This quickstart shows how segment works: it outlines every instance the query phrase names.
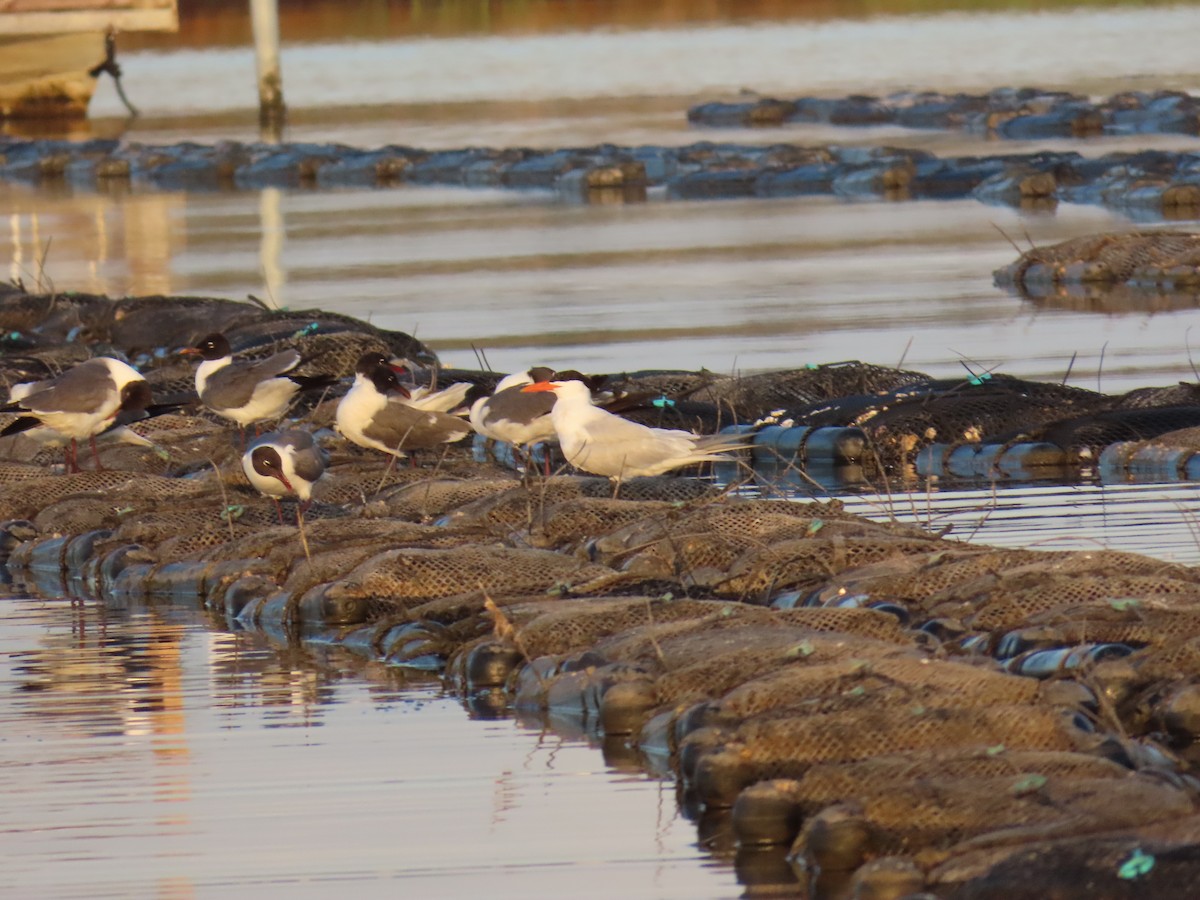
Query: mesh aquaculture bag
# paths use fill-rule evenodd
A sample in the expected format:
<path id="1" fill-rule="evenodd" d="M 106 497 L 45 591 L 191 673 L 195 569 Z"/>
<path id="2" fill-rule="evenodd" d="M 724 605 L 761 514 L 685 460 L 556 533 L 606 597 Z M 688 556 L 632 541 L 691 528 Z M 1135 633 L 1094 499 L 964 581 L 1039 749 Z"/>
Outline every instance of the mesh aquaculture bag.
<path id="1" fill-rule="evenodd" d="M 660 512 L 614 529 L 605 529 L 588 547 L 594 558 L 614 565 L 633 553 L 639 552 L 660 541 L 670 542 L 686 535 L 700 534 L 737 541 L 736 546 L 745 548 L 771 539 L 786 531 L 807 533 L 819 531 L 828 519 L 851 518 L 838 504 L 794 503 L 775 501 L 734 501 L 704 504 Z"/>
<path id="2" fill-rule="evenodd" d="M 1068 573 L 1022 572 L 1009 578 L 1000 579 L 993 587 L 964 599 L 936 606 L 931 610 L 934 615 L 960 615 L 969 628 L 986 631 L 1010 629 L 1019 626 L 1032 616 L 1054 610 L 1106 601 L 1117 601 L 1127 598 L 1153 598 L 1191 605 L 1200 601 L 1200 585 L 1168 578 L 1140 576 L 1090 577 Z"/>
<path id="3" fill-rule="evenodd" d="M 114 308 L 107 297 L 75 292 L 68 294 L 56 292 L 45 294 L 33 294 L 16 285 L 3 285 L 0 290 L 0 328 L 8 332 L 25 332 L 36 333 L 45 341 L 63 342 L 71 329 L 80 328 L 84 330 L 79 341 L 72 344 L 107 341 Z"/>
<path id="4" fill-rule="evenodd" d="M 484 496 L 457 506 L 446 515 L 446 521 L 461 527 L 475 528 L 492 533 L 502 534 L 519 527 L 529 528 L 542 514 L 548 505 L 567 499 L 579 497 L 581 484 L 571 477 L 551 477 L 528 487 L 514 483 L 506 490 Z"/>
<path id="5" fill-rule="evenodd" d="M 419 601 L 458 594 L 470 589 L 493 592 L 547 591 L 567 589 L 609 579 L 616 574 L 606 567 L 584 562 L 549 551 L 473 545 L 440 549 L 401 548 L 378 554 L 356 567 L 329 589 L 338 598 L 366 598 L 380 614 L 405 610 Z"/>
<path id="6" fill-rule="evenodd" d="M 1066 778 L 1040 773 L 1015 776 L 934 776 L 903 784 L 880 785 L 860 798 L 853 806 L 870 832 L 872 849 L 881 853 L 902 853 L 920 849 L 949 849 L 958 842 L 983 835 L 1010 840 L 1072 836 L 1120 828 L 1134 827 L 1187 816 L 1194 808 L 1186 792 L 1153 778 L 1131 774 L 1125 778 Z"/>
<path id="7" fill-rule="evenodd" d="M 671 501 L 633 501 L 626 499 L 579 497 L 548 504 L 537 509 L 532 516 L 529 528 L 515 533 L 514 538 L 544 548 L 569 547 L 582 540 L 653 516 L 662 515 L 676 508 Z"/>
<path id="8" fill-rule="evenodd" d="M 993 748 L 970 751 L 957 749 L 922 751 L 878 756 L 847 763 L 821 763 L 811 766 L 798 780 L 791 794 L 807 817 L 832 804 L 862 798 L 869 793 L 939 777 L 961 778 L 1018 778 L 1032 774 L 1069 779 L 1082 778 L 1094 780 L 1128 778 L 1131 770 L 1103 757 L 1067 751 L 1021 751 L 1004 748 Z"/>
<path id="9" fill-rule="evenodd" d="M 410 485 L 430 478 L 427 472 L 399 464 L 389 464 L 381 456 L 377 459 L 359 460 L 343 464 L 332 464 L 327 468 L 325 477 L 314 491 L 323 502 L 364 505 L 380 493 L 399 485 Z"/>
<path id="10" fill-rule="evenodd" d="M 111 497 L 116 505 L 141 501 L 163 501 L 196 496 L 207 489 L 197 482 L 151 475 L 138 475 L 128 472 L 107 470 L 98 472 L 92 471 L 10 483 L 0 488 L 0 518 L 29 518 L 55 501 L 75 495 L 91 494 Z"/>
<path id="11" fill-rule="evenodd" d="M 662 665 L 668 669 L 657 681 L 660 699 L 668 703 L 726 697 L 781 671 L 811 668 L 806 663 L 816 652 L 814 639 L 821 639 L 808 628 L 784 620 L 767 626 L 748 624 L 741 628 L 715 628 L 665 638 L 658 643 L 663 649 Z M 897 645 L 865 643 L 860 648 L 883 659 L 899 651 Z M 842 641 L 843 648 L 855 646 L 853 639 L 834 631 Z"/>
<path id="12" fill-rule="evenodd" d="M 424 478 L 418 481 L 386 488 L 375 495 L 372 506 L 379 508 L 379 514 L 416 522 L 433 519 L 472 501 L 506 492 L 514 486 L 514 480 Z"/>
<path id="13" fill-rule="evenodd" d="M 1112 402 L 1101 395 L 1065 387 L 1058 392 L 1008 389 L 1000 390 L 990 381 L 983 386 L 970 386 L 956 392 L 949 391 L 939 396 L 909 400 L 880 411 L 868 419 L 862 418 L 855 423 L 864 429 L 885 461 L 910 458 L 918 449 L 933 443 L 978 443 L 989 440 L 1006 440 L 1007 436 L 1029 432 L 1041 425 L 1059 420 L 1073 409 L 1090 410 Z"/>
<path id="14" fill-rule="evenodd" d="M 1002 747 L 1017 750 L 1075 751 L 1091 733 L 1080 729 L 1076 715 L 1064 710 L 1029 704 L 995 704 L 977 707 L 904 703 L 893 690 L 874 695 L 870 693 L 841 699 L 842 708 L 827 712 L 804 711 L 792 716 L 759 717 L 742 723 L 734 732 L 734 745 L 740 758 L 753 769 L 756 777 L 797 777 L 817 762 L 847 762 L 895 752 Z"/>
<path id="15" fill-rule="evenodd" d="M 890 571 L 878 571 L 884 567 L 863 570 L 864 577 L 858 577 L 852 572 L 842 576 L 858 591 L 872 595 L 880 594 L 929 607 L 945 600 L 956 599 L 968 587 L 979 580 L 998 577 L 1027 565 L 1047 570 L 1073 553 L 1069 551 L 993 550 L 952 547 L 948 553 L 937 550 L 924 556 L 912 555 L 911 566 L 892 566 Z"/>
<path id="16" fill-rule="evenodd" d="M 521 644 L 530 657 L 559 654 L 592 648 L 603 638 L 653 623 L 659 625 L 725 614 L 731 607 L 711 601 L 643 597 L 613 598 L 596 597 L 560 604 L 537 616 L 522 627 L 519 633 Z M 606 650 L 596 646 L 597 653 L 606 658 Z"/>
<path id="17" fill-rule="evenodd" d="M 1200 407 L 1194 405 L 1109 410 L 1053 422 L 1031 432 L 1037 439 L 1056 444 L 1076 459 L 1090 459 L 1098 455 L 1104 447 L 1117 442 L 1148 440 L 1169 432 L 1200 426 Z"/>
<path id="18" fill-rule="evenodd" d="M 722 594 L 739 597 L 764 596 L 775 590 L 801 585 L 814 585 L 824 581 L 842 570 L 877 562 L 888 557 L 927 552 L 933 539 L 917 540 L 892 537 L 886 534 L 857 537 L 822 537 L 819 532 L 815 537 L 784 541 L 748 552 L 730 568 L 728 577 L 719 584 L 718 589 Z"/>
<path id="19" fill-rule="evenodd" d="M 768 711 L 778 711 L 801 703 L 811 697 L 896 686 L 910 693 L 912 702 L 927 702 L 931 697 L 940 696 L 943 702 L 953 699 L 965 706 L 985 706 L 1000 703 L 1017 704 L 1035 701 L 1040 683 L 1033 679 L 1006 674 L 992 668 L 898 652 L 878 652 L 882 648 L 871 646 L 869 655 L 852 656 L 819 665 L 797 664 L 784 667 L 747 682 L 723 698 L 714 711 L 718 719 L 734 723 Z"/>
<path id="20" fill-rule="evenodd" d="M 981 840 L 968 841 L 955 848 L 952 856 L 930 873 L 930 881 L 940 896 L 956 900 L 1044 900 L 1048 897 L 1076 897 L 1084 885 L 1089 898 L 1126 898 L 1153 897 L 1157 900 L 1188 900 L 1195 896 L 1195 885 L 1200 879 L 1200 816 L 1192 815 L 1165 822 L 1053 840 L 1040 839 L 1032 834 L 1026 841 L 988 844 Z"/>

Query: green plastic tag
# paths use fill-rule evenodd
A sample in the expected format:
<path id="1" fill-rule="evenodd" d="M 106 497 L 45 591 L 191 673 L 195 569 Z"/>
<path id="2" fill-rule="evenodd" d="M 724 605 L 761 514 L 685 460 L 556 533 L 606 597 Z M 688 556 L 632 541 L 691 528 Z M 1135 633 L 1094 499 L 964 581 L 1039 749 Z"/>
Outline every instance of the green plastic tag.
<path id="1" fill-rule="evenodd" d="M 1120 878 L 1126 880 L 1133 880 L 1148 874 L 1153 868 L 1155 864 L 1155 856 L 1147 854 L 1140 847 L 1134 849 L 1130 855 L 1119 867 L 1117 873 Z"/>

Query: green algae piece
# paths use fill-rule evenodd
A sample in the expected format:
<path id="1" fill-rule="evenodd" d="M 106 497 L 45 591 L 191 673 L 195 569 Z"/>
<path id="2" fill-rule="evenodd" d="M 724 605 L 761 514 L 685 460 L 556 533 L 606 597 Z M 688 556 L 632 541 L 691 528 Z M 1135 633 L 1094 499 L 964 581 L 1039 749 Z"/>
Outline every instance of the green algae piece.
<path id="1" fill-rule="evenodd" d="M 806 658 L 812 655 L 816 651 L 810 641 L 804 640 L 795 646 L 789 649 L 785 655 L 788 658 Z"/>
<path id="2" fill-rule="evenodd" d="M 1012 785 L 1011 792 L 1013 796 L 1020 796 L 1036 792 L 1046 785 L 1048 779 L 1043 775 L 1035 773 L 1030 773 L 1020 778 Z"/>

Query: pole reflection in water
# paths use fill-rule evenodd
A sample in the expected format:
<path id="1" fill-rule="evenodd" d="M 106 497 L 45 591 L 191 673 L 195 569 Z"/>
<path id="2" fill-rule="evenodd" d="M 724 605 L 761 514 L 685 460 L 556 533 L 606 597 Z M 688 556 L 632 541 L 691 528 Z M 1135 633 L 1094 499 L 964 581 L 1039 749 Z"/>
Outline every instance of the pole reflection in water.
<path id="1" fill-rule="evenodd" d="M 282 208 L 282 191 L 277 188 L 265 188 L 260 193 L 259 200 L 260 236 L 260 264 L 267 300 L 274 309 L 287 307 L 284 291 L 287 275 L 282 259 L 286 235 L 286 228 Z"/>
<path id="2" fill-rule="evenodd" d="M 7 228 L 8 281 L 20 282 L 33 291 L 74 290 L 111 295 L 165 295 L 188 290 L 186 257 L 190 253 L 225 252 L 229 263 L 237 242 L 246 240 L 247 223 L 238 211 L 225 215 L 217 227 L 230 231 L 222 245 L 214 247 L 204 230 L 189 235 L 188 213 L 197 206 L 197 199 L 182 192 L 130 193 L 118 191 L 106 194 L 44 193 L 0 183 L 0 198 L 10 206 Z M 287 226 L 284 216 L 284 192 L 276 187 L 258 191 L 257 216 L 250 235 L 257 232 L 259 257 L 251 263 L 260 277 L 245 284 L 245 292 L 262 292 L 271 306 L 283 308 L 288 277 L 285 262 Z"/>

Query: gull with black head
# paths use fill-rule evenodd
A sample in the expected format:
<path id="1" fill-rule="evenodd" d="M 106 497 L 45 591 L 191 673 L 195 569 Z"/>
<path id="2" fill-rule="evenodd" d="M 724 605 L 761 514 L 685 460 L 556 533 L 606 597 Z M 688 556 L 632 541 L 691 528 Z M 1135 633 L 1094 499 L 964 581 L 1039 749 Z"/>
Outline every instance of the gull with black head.
<path id="1" fill-rule="evenodd" d="M 281 525 L 283 516 L 278 499 L 294 495 L 299 502 L 297 509 L 297 523 L 311 504 L 314 485 L 325 475 L 326 460 L 320 447 L 309 432 L 297 429 L 289 429 L 265 434 L 253 441 L 242 457 L 242 468 L 248 480 L 258 491 L 274 500 Z"/>
<path id="2" fill-rule="evenodd" d="M 459 441 L 472 431 L 463 419 L 442 412 L 417 409 L 407 404 L 408 391 L 399 383 L 395 371 L 380 354 L 367 352 L 358 359 L 354 384 L 339 403 L 336 414 L 336 427 L 350 442 L 400 458 L 405 456 L 404 451 L 433 448 L 441 444 Z"/>
<path id="3" fill-rule="evenodd" d="M 442 388 L 437 388 L 438 369 L 433 366 L 429 385 L 417 383 L 414 373 L 415 365 L 406 359 L 404 360 L 386 360 L 387 364 L 396 372 L 398 380 L 408 393 L 405 403 L 415 408 L 430 411 L 450 413 L 457 415 L 464 414 L 469 395 L 473 395 L 476 390 L 476 385 L 470 382 L 459 382 L 451 383 Z"/>
<path id="4" fill-rule="evenodd" d="M 555 393 L 527 393 L 522 390 L 526 385 L 550 380 L 554 373 L 547 367 L 534 367 L 528 370 L 506 376 L 499 382 L 491 395 L 477 399 L 471 406 L 469 420 L 476 432 L 487 438 L 506 442 L 521 447 L 554 437 L 555 433 L 550 414 L 555 402 Z"/>
<path id="5" fill-rule="evenodd" d="M 554 374 L 550 368 L 539 366 L 505 376 L 497 384 L 491 396 L 478 398 L 470 408 L 469 421 L 477 433 L 488 439 L 509 443 L 529 460 L 533 444 L 554 439 L 555 432 L 550 413 L 555 403 L 556 395 L 551 392 L 527 393 L 522 389 L 527 385 L 551 380 Z M 546 473 L 549 474 L 550 459 L 548 453 L 545 457 Z"/>
<path id="6" fill-rule="evenodd" d="M 242 428 L 255 423 L 277 420 L 283 416 L 293 399 L 299 391 L 325 388 L 337 380 L 328 375 L 304 376 L 293 373 L 302 361 L 301 353 L 292 347 L 260 360 L 235 360 L 228 339 L 218 332 L 205 337 L 193 347 L 184 350 L 184 354 L 201 355 L 202 361 L 195 372 L 195 387 L 202 403 L 214 412 L 237 423 Z"/>
<path id="7" fill-rule="evenodd" d="M 18 433 L 42 425 L 69 439 L 70 443 L 65 452 L 67 471 L 79 471 L 77 441 L 85 438 L 90 441 L 97 470 L 101 468 L 95 441 L 96 435 L 125 421 L 132 421 L 143 414 L 152 401 L 151 389 L 143 376 L 125 362 L 109 357 L 97 357 L 74 366 L 53 379 L 15 386 L 10 402 L 1 409 L 22 414 L 0 431 L 0 437 Z"/>

